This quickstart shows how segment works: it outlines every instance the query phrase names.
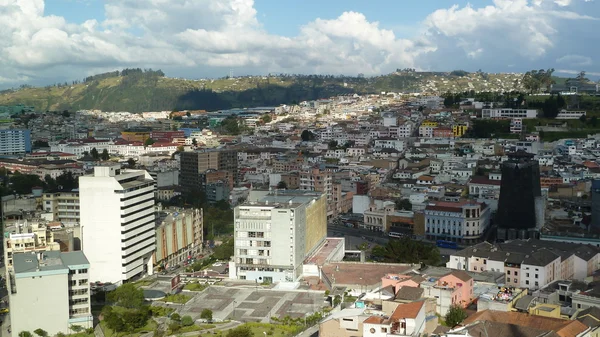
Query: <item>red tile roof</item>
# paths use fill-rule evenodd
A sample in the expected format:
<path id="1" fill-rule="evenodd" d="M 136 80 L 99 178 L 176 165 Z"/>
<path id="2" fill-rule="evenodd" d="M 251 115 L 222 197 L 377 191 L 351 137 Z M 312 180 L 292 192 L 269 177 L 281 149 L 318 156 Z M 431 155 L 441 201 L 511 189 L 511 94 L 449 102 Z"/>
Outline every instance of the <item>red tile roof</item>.
<path id="1" fill-rule="evenodd" d="M 423 301 L 413 302 L 404 304 L 400 304 L 394 311 L 390 317 L 392 321 L 396 321 L 400 319 L 407 318 L 415 318 L 421 310 L 425 302 Z"/>

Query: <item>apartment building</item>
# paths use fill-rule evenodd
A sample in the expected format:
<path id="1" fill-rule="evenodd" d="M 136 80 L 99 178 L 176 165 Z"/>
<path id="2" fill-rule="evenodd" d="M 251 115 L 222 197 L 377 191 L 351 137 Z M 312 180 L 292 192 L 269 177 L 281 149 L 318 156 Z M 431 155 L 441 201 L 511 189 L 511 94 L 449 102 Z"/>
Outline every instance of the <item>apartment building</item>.
<path id="1" fill-rule="evenodd" d="M 0 130 L 0 155 L 16 155 L 23 154 L 31 152 L 31 137 L 30 130 L 22 129 L 6 129 L 4 130 Z"/>
<path id="2" fill-rule="evenodd" d="M 518 118 L 529 119 L 537 117 L 537 109 L 523 109 L 501 108 L 484 109 L 482 111 L 482 119 L 507 118 Z"/>
<path id="3" fill-rule="evenodd" d="M 431 240 L 445 240 L 467 244 L 471 244 L 480 241 L 485 232 L 489 229 L 490 223 L 491 210 L 487 204 L 468 200 L 462 200 L 458 202 L 437 201 L 429 203 L 425 208 L 424 214 L 425 218 L 425 233 L 427 238 Z"/>
<path id="4" fill-rule="evenodd" d="M 52 213 L 52 220 L 68 224 L 78 224 L 80 221 L 79 190 L 70 191 L 51 193 L 44 193 L 42 196 L 42 206 L 45 212 Z"/>
<path id="5" fill-rule="evenodd" d="M 160 266 L 164 269 L 178 265 L 196 256 L 202 252 L 203 242 L 203 209 L 167 209 L 159 214 L 160 218 L 156 231 L 156 250 L 153 256 L 153 262 L 155 266 Z"/>
<path id="6" fill-rule="evenodd" d="M 405 141 L 389 137 L 383 137 L 385 138 L 380 138 L 375 140 L 374 143 L 374 147 L 380 149 L 394 149 L 400 152 L 404 151 L 405 147 L 406 146 Z"/>
<path id="7" fill-rule="evenodd" d="M 306 257 L 316 250 L 326 237 L 327 231 L 326 209 L 327 197 L 320 192 L 296 190 L 279 190 L 270 192 L 266 191 L 252 191 L 245 203 L 237 206 L 234 211 L 235 227 L 234 261 L 229 263 L 230 277 L 239 279 L 254 280 L 258 282 L 295 282 L 302 274 L 302 265 Z"/>
<path id="8" fill-rule="evenodd" d="M 81 251 L 64 253 L 56 251 L 18 253 L 14 255 L 14 268 L 9 274 L 7 285 L 9 292 L 10 314 L 10 326 L 15 333 L 23 331 L 32 332 L 37 329 L 44 329 L 50 337 L 60 333 L 67 334 L 72 333 L 71 327 L 76 325 L 85 329 L 93 327 L 93 317 L 91 313 L 90 288 L 88 271 L 90 267 L 90 263 Z"/>
<path id="9" fill-rule="evenodd" d="M 80 192 L 80 216 L 83 235 L 83 251 L 91 263 L 90 276 L 91 281 L 111 282 L 117 284 L 145 274 L 152 274 L 152 256 L 156 247 L 156 241 L 154 188 L 155 182 L 145 170 L 124 170 L 118 165 L 111 165 L 96 166 L 92 175 L 84 176 L 79 178 Z"/>
<path id="10" fill-rule="evenodd" d="M 3 241 L 4 253 L 4 259 L 7 271 L 13 268 L 13 255 L 18 253 L 48 251 L 56 251 L 60 250 L 60 245 L 54 241 L 54 236 L 52 231 L 44 223 L 36 222 L 26 222 L 16 224 L 16 233 L 5 233 L 5 237 Z"/>
<path id="11" fill-rule="evenodd" d="M 584 245 L 552 241 L 530 240 L 515 240 L 492 244 L 485 242 L 474 245 L 451 255 L 449 261 L 446 265 L 448 268 L 478 272 L 490 271 L 504 273 L 506 284 L 510 286 L 533 289 L 539 289 L 557 280 L 580 280 L 592 275 L 596 270 L 600 269 L 600 248 L 589 245 Z"/>
<path id="12" fill-rule="evenodd" d="M 228 150 L 208 150 L 203 150 L 188 152 L 182 152 L 180 155 L 180 182 L 181 186 L 187 189 L 203 189 L 206 182 L 203 176 L 208 170 L 221 171 L 227 171 L 232 179 L 237 179 L 238 161 L 238 156 L 236 151 Z"/>
<path id="13" fill-rule="evenodd" d="M 459 138 L 463 136 L 466 132 L 468 129 L 468 125 L 466 124 L 457 124 L 452 126 L 452 131 L 455 138 Z"/>
<path id="14" fill-rule="evenodd" d="M 558 115 L 554 118 L 557 119 L 579 119 L 583 116 L 586 116 L 586 111 L 569 111 L 562 109 L 564 110 L 559 111 Z"/>
<path id="15" fill-rule="evenodd" d="M 314 168 L 300 172 L 300 190 L 307 191 L 313 191 L 322 192 L 326 195 L 327 201 L 327 218 L 333 218 L 335 213 L 335 204 L 333 201 L 333 176 L 332 172 L 324 171 L 318 168 Z"/>
<path id="16" fill-rule="evenodd" d="M 428 298 L 436 299 L 437 305 L 437 313 L 443 316 L 447 314 L 448 310 L 454 305 L 464 308 L 468 307 L 476 297 L 473 292 L 473 278 L 464 271 L 453 271 L 438 278 L 432 277 L 420 283 L 420 287 L 424 290 L 423 295 Z"/>

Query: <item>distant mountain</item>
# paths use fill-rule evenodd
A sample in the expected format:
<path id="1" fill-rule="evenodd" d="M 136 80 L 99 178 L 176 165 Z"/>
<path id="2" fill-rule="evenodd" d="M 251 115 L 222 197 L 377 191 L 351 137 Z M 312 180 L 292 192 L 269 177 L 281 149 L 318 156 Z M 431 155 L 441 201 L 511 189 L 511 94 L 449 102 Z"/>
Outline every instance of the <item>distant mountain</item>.
<path id="1" fill-rule="evenodd" d="M 162 71 L 134 69 L 125 70 L 91 76 L 80 82 L 66 83 L 43 87 L 25 87 L 0 92 L 0 105 L 24 104 L 28 106 L 34 106 L 38 111 L 59 110 L 99 109 L 105 111 L 126 111 L 133 112 L 196 109 L 202 109 L 210 111 L 235 107 L 272 106 L 353 93 L 364 94 L 368 93 L 429 91 L 435 93 L 473 91 L 506 91 L 522 89 L 520 82 L 524 74 L 503 74 L 469 73 L 462 71 L 455 71 L 448 73 L 401 71 L 387 75 L 375 77 L 356 77 L 309 75 L 295 75 L 261 76 L 200 80 L 191 80 L 165 77 Z"/>

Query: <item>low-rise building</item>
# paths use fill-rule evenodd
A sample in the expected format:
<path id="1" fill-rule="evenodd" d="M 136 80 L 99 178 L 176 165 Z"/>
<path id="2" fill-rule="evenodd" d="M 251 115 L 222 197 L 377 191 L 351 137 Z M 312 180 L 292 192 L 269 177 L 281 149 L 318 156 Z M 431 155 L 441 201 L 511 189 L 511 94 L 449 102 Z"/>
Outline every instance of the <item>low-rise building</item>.
<path id="1" fill-rule="evenodd" d="M 425 209 L 425 233 L 427 238 L 431 240 L 444 240 L 462 243 L 474 243 L 480 240 L 489 227 L 490 223 L 490 209 L 487 204 L 468 200 L 464 200 L 457 202 L 450 202 L 442 201 L 432 202 L 427 205 Z"/>
<path id="2" fill-rule="evenodd" d="M 47 212 L 52 213 L 53 219 L 51 220 L 66 223 L 79 223 L 80 219 L 79 193 L 77 189 L 72 191 L 67 191 L 52 193 L 44 193 L 42 196 L 42 207 Z"/>
<path id="3" fill-rule="evenodd" d="M 90 288 L 88 276 L 89 263 L 82 251 L 63 253 L 56 251 L 46 251 L 35 253 L 37 252 L 18 253 L 14 255 L 14 268 L 9 274 L 8 280 L 11 328 L 15 333 L 23 331 L 45 330 L 51 336 L 61 333 L 67 334 L 72 332 L 72 327 L 77 325 L 84 329 L 93 327 L 93 317 L 91 313 Z"/>

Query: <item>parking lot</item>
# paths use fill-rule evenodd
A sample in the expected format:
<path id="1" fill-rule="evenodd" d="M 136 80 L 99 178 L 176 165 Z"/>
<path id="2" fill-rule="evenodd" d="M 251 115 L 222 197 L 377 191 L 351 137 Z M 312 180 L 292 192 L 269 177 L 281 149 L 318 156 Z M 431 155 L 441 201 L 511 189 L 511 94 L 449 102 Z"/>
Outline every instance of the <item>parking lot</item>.
<path id="1" fill-rule="evenodd" d="M 199 319 L 203 309 L 212 309 L 214 320 L 222 320 L 231 319 L 242 321 L 269 322 L 271 317 L 281 318 L 287 316 L 294 318 L 302 317 L 320 310 L 325 305 L 323 294 L 318 292 L 302 291 L 292 291 L 265 289 L 249 287 L 240 287 L 236 288 L 219 286 L 212 286 L 195 296 L 178 310 L 181 316 L 189 315 L 194 319 Z"/>

